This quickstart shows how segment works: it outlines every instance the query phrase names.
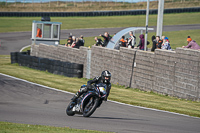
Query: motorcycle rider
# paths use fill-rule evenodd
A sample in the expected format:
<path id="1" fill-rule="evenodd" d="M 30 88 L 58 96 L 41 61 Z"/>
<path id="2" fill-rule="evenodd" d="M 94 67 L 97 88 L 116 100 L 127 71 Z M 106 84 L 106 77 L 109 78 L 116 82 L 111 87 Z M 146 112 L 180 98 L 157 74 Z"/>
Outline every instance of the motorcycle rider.
<path id="1" fill-rule="evenodd" d="M 81 86 L 80 90 L 76 93 L 72 99 L 72 102 L 76 102 L 76 99 L 81 96 L 81 95 L 89 90 L 91 90 L 95 88 L 91 85 L 95 84 L 93 83 L 97 84 L 101 83 L 105 84 L 107 88 L 106 87 L 107 95 L 104 100 L 107 101 L 107 97 L 108 97 L 110 92 L 111 86 L 110 79 L 111 81 L 111 73 L 107 70 L 105 70 L 105 72 L 104 70 L 99 78 L 98 76 L 93 79 L 94 80 L 90 80 L 87 82 L 87 86 L 85 85 Z"/>

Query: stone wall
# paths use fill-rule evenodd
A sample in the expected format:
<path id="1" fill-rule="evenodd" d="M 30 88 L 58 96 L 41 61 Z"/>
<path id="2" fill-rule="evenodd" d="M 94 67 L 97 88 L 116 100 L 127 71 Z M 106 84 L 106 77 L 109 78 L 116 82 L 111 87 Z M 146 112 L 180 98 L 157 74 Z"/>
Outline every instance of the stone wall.
<path id="1" fill-rule="evenodd" d="M 164 94 L 178 97 L 186 99 L 191 99 L 199 101 L 200 95 L 199 96 L 200 86 L 199 80 L 200 78 L 200 51 L 188 49 L 178 48 L 174 51 L 160 50 L 156 50 L 153 54 L 153 52 L 142 51 L 134 49 L 120 48 L 120 50 L 115 50 L 96 46 L 92 46 L 91 51 L 90 77 L 93 78 L 96 76 L 100 75 L 103 70 L 109 70 L 112 74 L 112 83 L 122 85 L 133 88 L 136 88 L 147 91 L 152 91 Z M 31 55 L 47 58 L 58 59 L 56 60 L 67 61 L 74 63 L 84 64 L 84 72 L 83 76 L 86 77 L 87 71 L 87 52 L 89 49 L 85 47 L 81 47 L 80 49 L 69 48 L 62 46 L 50 46 L 40 44 L 42 45 L 33 45 Z"/>
<path id="2" fill-rule="evenodd" d="M 59 60 L 65 62 L 69 62 L 73 63 L 82 64 L 84 65 L 83 72 L 83 77 L 86 77 L 87 65 L 87 52 L 88 48 L 86 47 L 80 47 L 80 49 L 70 48 L 60 45 L 56 46 L 50 45 L 41 44 L 39 45 L 33 45 L 31 46 L 32 50 L 31 52 L 31 56 L 35 56 L 44 58 L 48 58 L 56 60 Z"/>

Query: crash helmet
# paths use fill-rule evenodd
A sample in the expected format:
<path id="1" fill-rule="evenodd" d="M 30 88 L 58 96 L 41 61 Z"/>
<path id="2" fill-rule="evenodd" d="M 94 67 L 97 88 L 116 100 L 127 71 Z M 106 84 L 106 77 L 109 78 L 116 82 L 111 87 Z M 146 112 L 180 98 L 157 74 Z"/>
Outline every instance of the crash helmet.
<path id="1" fill-rule="evenodd" d="M 101 77 L 103 81 L 103 83 L 109 83 L 111 79 L 111 73 L 107 70 L 106 70 L 102 72 Z"/>

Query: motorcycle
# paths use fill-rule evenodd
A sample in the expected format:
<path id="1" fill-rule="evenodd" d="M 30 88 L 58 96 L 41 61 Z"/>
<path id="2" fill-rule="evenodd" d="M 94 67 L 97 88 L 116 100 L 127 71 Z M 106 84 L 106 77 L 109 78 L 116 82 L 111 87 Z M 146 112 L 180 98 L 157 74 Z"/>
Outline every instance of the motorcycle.
<path id="1" fill-rule="evenodd" d="M 74 116 L 75 114 L 79 114 L 84 116 L 85 117 L 89 117 L 93 114 L 96 109 L 97 108 L 101 105 L 103 100 L 106 98 L 107 94 L 106 89 L 106 85 L 102 83 L 101 83 L 93 85 L 93 88 L 95 89 L 89 90 L 81 95 L 79 98 L 77 98 L 76 102 L 71 101 L 67 107 L 66 112 L 67 115 L 70 116 Z"/>

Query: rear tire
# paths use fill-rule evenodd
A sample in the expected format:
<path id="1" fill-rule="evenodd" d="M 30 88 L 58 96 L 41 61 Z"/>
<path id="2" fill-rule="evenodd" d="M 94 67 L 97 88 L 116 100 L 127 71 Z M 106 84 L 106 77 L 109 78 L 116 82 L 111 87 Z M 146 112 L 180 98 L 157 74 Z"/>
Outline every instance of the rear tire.
<path id="1" fill-rule="evenodd" d="M 72 110 L 74 106 L 73 104 L 72 106 L 72 102 L 70 102 L 66 110 L 66 114 L 69 116 L 71 116 L 75 115 L 75 114 Z"/>
<path id="2" fill-rule="evenodd" d="M 84 101 L 83 108 L 83 116 L 85 117 L 89 117 L 93 114 L 97 107 L 99 103 L 99 101 L 97 97 L 93 95 L 88 96 Z"/>

